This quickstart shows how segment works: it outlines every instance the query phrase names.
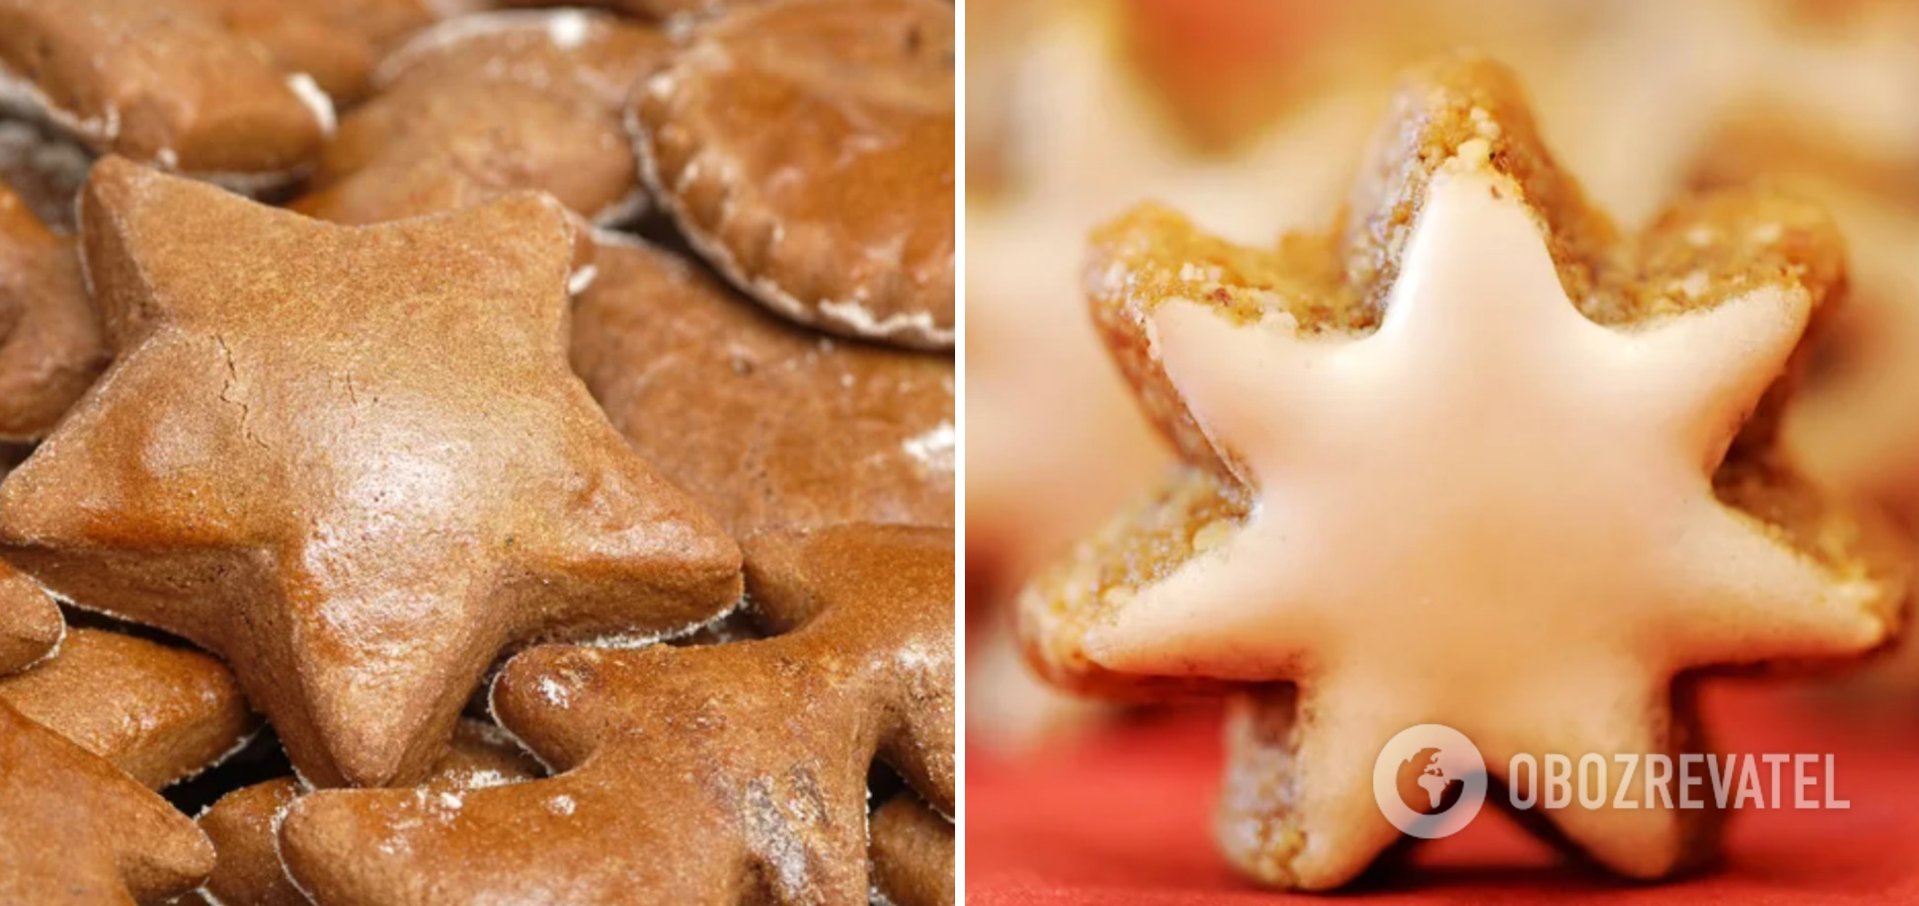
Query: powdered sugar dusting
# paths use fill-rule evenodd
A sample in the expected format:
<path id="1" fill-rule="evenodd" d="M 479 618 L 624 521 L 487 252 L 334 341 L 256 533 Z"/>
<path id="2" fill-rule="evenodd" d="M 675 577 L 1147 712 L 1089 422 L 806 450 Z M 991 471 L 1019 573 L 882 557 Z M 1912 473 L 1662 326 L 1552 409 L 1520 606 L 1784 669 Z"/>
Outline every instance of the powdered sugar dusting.
<path id="1" fill-rule="evenodd" d="M 570 707 L 572 690 L 551 677 L 541 677 L 538 683 L 538 689 L 542 698 L 552 706 L 564 709 Z"/>
<path id="2" fill-rule="evenodd" d="M 569 795 L 561 794 L 548 799 L 546 804 L 549 811 L 558 816 L 571 816 L 576 811 L 576 802 Z"/>

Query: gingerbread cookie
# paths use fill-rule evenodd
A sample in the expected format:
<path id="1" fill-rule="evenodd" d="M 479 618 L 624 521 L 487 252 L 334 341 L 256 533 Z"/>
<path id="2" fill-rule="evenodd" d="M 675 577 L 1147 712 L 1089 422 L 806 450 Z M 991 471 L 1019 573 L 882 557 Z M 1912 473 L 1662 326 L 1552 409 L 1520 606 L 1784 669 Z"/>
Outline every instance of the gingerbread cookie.
<path id="1" fill-rule="evenodd" d="M 738 12 L 703 27 L 672 65 L 648 81 L 632 110 L 637 147 L 647 185 L 703 256 L 740 288 L 784 317 L 832 331 L 916 348 L 950 349 L 954 338 L 954 12 L 935 0 L 820 0 L 777 3 Z"/>
<path id="2" fill-rule="evenodd" d="M 436 7 L 449 5 L 431 0 L 171 0 L 181 6 L 208 16 L 231 34 L 258 43 L 284 71 L 307 74 L 333 100 L 345 106 L 359 100 L 367 94 L 369 73 L 388 47 L 439 18 Z"/>
<path id="3" fill-rule="evenodd" d="M 569 904 L 662 903 L 862 903 L 868 898 L 866 774 L 876 755 L 892 766 L 935 807 L 951 812 L 954 803 L 953 546 L 950 529 L 849 525 L 803 533 L 762 534 L 746 540 L 749 599 L 773 638 L 708 647 L 625 650 L 542 646 L 512 659 L 493 688 L 493 706 L 502 723 L 560 774 L 551 779 L 471 792 L 457 802 L 441 802 L 404 790 L 321 792 L 296 802 L 282 826 L 282 851 L 292 876 L 319 901 L 342 906 L 541 900 L 563 896 Z"/>
<path id="4" fill-rule="evenodd" d="M 954 370 L 952 360 L 829 339 L 771 316 L 686 260 L 634 240 L 601 234 L 592 284 L 577 297 L 572 313 L 574 369 L 640 455 L 706 506 L 736 535 L 771 526 L 819 525 L 855 521 L 943 524 L 953 520 L 955 469 Z"/>
<path id="5" fill-rule="evenodd" d="M 0 439 L 25 440 L 44 436 L 105 368 L 108 358 L 98 321 L 87 294 L 72 239 L 54 235 L 12 190 L 0 185 Z"/>
<path id="6" fill-rule="evenodd" d="M 771 0 L 583 0 L 577 5 L 603 8 L 650 20 L 673 22 L 721 16 L 729 12 L 768 2 Z M 498 5 L 507 6 L 530 7 L 555 5 L 554 0 L 504 0 Z"/>
<path id="7" fill-rule="evenodd" d="M 205 836 L 167 802 L 111 765 L 0 703 L 0 831 L 0 902 L 52 906 L 82 906 L 152 900 L 191 891 L 213 867 L 214 851 Z"/>
<path id="8" fill-rule="evenodd" d="M 163 628 L 225 656 L 251 700 L 271 718 L 295 765 L 318 785 L 399 783 L 422 777 L 440 753 L 464 702 L 502 647 L 533 638 L 666 633 L 697 625 L 733 606 L 740 590 L 738 547 L 700 510 L 632 454 L 567 367 L 563 346 L 573 226 L 555 202 L 523 193 L 455 213 L 363 228 L 335 227 L 110 157 L 97 164 L 82 203 L 83 246 L 93 288 L 118 359 L 103 382 L 0 488 L 0 553 L 76 604 Z"/>
<path id="9" fill-rule="evenodd" d="M 332 128 L 332 103 L 308 77 L 278 70 L 254 44 L 226 32 L 216 22 L 170 0 L 7 0 L 0 8 L 0 101 L 56 124 L 98 152 L 111 152 L 249 191 L 285 182 L 303 169 Z"/>
<path id="10" fill-rule="evenodd" d="M 952 906 L 956 902 L 955 845 L 954 826 L 911 794 L 898 796 L 878 809 L 871 819 L 870 825 L 873 890 L 893 906 Z"/>
<path id="11" fill-rule="evenodd" d="M 1030 658 L 1059 682 L 1114 691 L 1225 690 L 1238 694 L 1228 725 L 1228 773 L 1215 830 L 1228 859 L 1263 884 L 1314 889 L 1345 884 L 1401 837 L 1374 801 L 1373 766 L 1386 741 L 1415 724 L 1442 723 L 1472 739 L 1500 781 L 1514 755 L 1700 752 L 1681 672 L 1704 668 L 1851 657 L 1883 643 L 1896 626 L 1906 576 L 1874 521 L 1826 501 L 1773 454 L 1772 441 L 1799 337 L 1844 282 L 1842 243 L 1826 216 L 1798 200 L 1748 192 L 1684 197 L 1633 242 L 1621 240 L 1544 150 L 1510 73 L 1477 57 L 1453 56 L 1417 71 L 1404 88 L 1333 234 L 1290 236 L 1275 249 L 1245 249 L 1200 234 L 1175 214 L 1147 207 L 1098 235 L 1086 282 L 1105 341 L 1153 420 L 1191 466 L 1160 495 L 1087 543 L 1027 591 L 1022 606 Z M 1553 835 L 1620 874 L 1658 878 L 1709 853 L 1717 812 L 1644 806 L 1546 810 Z"/>
<path id="12" fill-rule="evenodd" d="M 423 32 L 383 61 L 374 78 L 380 94 L 345 117 L 337 138 L 321 156 L 311 193 L 292 206 L 313 216 L 344 223 L 373 223 L 468 206 L 517 188 L 545 190 L 581 216 L 599 224 L 627 221 L 646 209 L 621 111 L 631 86 L 663 62 L 671 46 L 661 31 L 600 13 L 560 10 L 493 13 L 460 17 Z"/>
<path id="13" fill-rule="evenodd" d="M 0 561 L 0 676 L 35 664 L 53 653 L 62 641 L 66 630 L 63 618 L 56 604 L 37 583 L 4 561 Z"/>
<path id="14" fill-rule="evenodd" d="M 204 654 L 105 630 L 77 628 L 70 631 L 56 656 L 19 675 L 0 679 L 0 700 L 156 790 L 213 766 L 247 742 L 259 726 L 230 671 L 216 659 Z"/>
<path id="15" fill-rule="evenodd" d="M 219 858 L 204 887 L 210 902 L 227 906 L 305 906 L 310 902 L 286 875 L 278 852 L 277 830 L 282 816 L 303 791 L 296 778 L 281 778 L 240 789 L 220 799 L 196 819 L 213 843 Z M 416 794 L 448 801 L 473 790 L 526 781 L 539 776 L 538 766 L 495 726 L 475 720 L 461 720 L 449 748 Z"/>

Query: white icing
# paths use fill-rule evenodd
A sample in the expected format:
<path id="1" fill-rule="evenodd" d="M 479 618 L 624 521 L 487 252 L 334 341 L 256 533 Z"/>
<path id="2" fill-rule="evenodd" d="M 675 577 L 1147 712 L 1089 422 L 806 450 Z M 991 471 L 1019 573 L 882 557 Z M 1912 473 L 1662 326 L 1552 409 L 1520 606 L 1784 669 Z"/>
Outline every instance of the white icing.
<path id="1" fill-rule="evenodd" d="M 1298 734 L 1298 815 L 1306 845 L 1288 866 L 1313 887 L 1346 879 L 1397 835 L 1372 800 L 1370 772 L 1382 742 L 1422 722 L 1445 723 L 1472 738 L 1497 776 L 1514 754 L 1658 752 L 1668 743 L 1659 728 L 1673 673 L 1707 664 L 1857 653 L 1882 641 L 1889 627 L 1870 607 L 1879 592 L 1870 582 L 1836 576 L 1716 499 L 1709 481 L 1735 430 L 1781 369 L 1807 323 L 1810 301 L 1802 289 L 1763 286 L 1704 309 L 1619 330 L 1585 319 L 1567 298 L 1537 223 L 1510 180 L 1454 161 L 1435 176 L 1378 331 L 1366 336 L 1302 336 L 1290 318 L 1236 327 L 1212 307 L 1171 300 L 1150 315 L 1150 338 L 1209 439 L 1235 452 L 1259 498 L 1247 521 L 1163 579 L 1113 603 L 1085 643 L 1092 662 L 1123 673 L 1297 682 L 1309 730 Z M 1658 874 L 1679 851 L 1679 825 L 1669 809 L 1613 809 L 1556 812 L 1554 822 L 1608 866 L 1633 874 Z"/>
<path id="2" fill-rule="evenodd" d="M 306 73 L 294 73 L 288 77 L 287 82 L 290 89 L 310 111 L 321 128 L 323 135 L 330 137 L 334 135 L 337 129 L 337 119 L 334 105 L 329 95 Z"/>
<path id="3" fill-rule="evenodd" d="M 950 472 L 954 470 L 957 438 L 954 424 L 943 420 L 938 426 L 924 433 L 907 439 L 902 445 L 904 452 L 929 470 Z"/>
<path id="4" fill-rule="evenodd" d="M 570 295 L 577 295 L 587 290 L 596 281 L 598 274 L 597 266 L 588 264 L 575 271 L 570 275 L 567 288 Z"/>
<path id="5" fill-rule="evenodd" d="M 389 86 L 422 60 L 470 40 L 512 33 L 539 33 L 559 49 L 576 49 L 591 39 L 594 27 L 606 19 L 606 14 L 576 9 L 553 10 L 511 10 L 480 13 L 449 18 L 418 32 L 398 48 L 387 55 L 371 74 L 371 81 L 377 87 Z"/>

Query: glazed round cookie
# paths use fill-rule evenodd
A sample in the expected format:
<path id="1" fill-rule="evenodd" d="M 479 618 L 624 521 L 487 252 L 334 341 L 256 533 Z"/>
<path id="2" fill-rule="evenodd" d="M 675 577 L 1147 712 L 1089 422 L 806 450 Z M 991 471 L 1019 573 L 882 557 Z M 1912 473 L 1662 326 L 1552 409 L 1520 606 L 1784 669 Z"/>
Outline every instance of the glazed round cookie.
<path id="1" fill-rule="evenodd" d="M 646 183 L 702 255 L 744 291 L 786 318 L 836 332 L 915 348 L 944 349 L 953 345 L 955 299 L 954 10 L 934 0 L 803 0 L 754 7 L 701 28 L 672 65 L 649 80 L 635 101 L 630 122 Z"/>
<path id="2" fill-rule="evenodd" d="M 956 445 L 953 364 L 950 359 L 825 337 L 772 316 L 693 263 L 649 245 L 601 233 L 593 282 L 576 298 L 572 314 L 572 366 L 635 450 L 677 486 L 689 492 L 737 536 L 765 527 L 817 525 L 857 521 L 950 525 L 954 515 Z"/>
<path id="3" fill-rule="evenodd" d="M 367 224 L 464 207 L 515 189 L 541 189 L 592 223 L 629 221 L 647 208 L 622 120 L 622 109 L 633 85 L 664 62 L 671 46 L 660 30 L 602 13 L 573 10 L 481 13 L 453 19 L 420 33 L 381 62 L 372 79 L 379 94 L 344 117 L 336 140 L 322 153 L 308 194 L 292 203 L 295 210 L 333 222 Z"/>
<path id="4" fill-rule="evenodd" d="M 1417 68 L 1398 95 L 1334 228 L 1251 249 L 1206 235 L 1178 214 L 1148 205 L 1096 233 L 1085 284 L 1108 349 L 1154 422 L 1188 466 L 1029 587 L 1020 604 L 1029 659 L 1059 683 L 1111 693 L 1229 692 L 1227 772 L 1213 829 L 1221 850 L 1240 872 L 1267 885 L 1322 890 L 1347 883 L 1405 839 L 1375 798 L 1375 763 L 1386 744 L 1410 727 L 1438 723 L 1470 738 L 1499 782 L 1518 757 L 1678 755 L 1705 751 L 1690 691 L 1696 670 L 1847 661 L 1888 642 L 1901 624 L 1908 567 L 1878 514 L 1850 508 L 1795 474 L 1775 448 L 1778 420 L 1801 361 L 1800 341 L 1845 286 L 1843 244 L 1829 216 L 1804 201 L 1753 190 L 1681 197 L 1640 236 L 1623 238 L 1548 154 L 1509 69 L 1465 54 Z M 1624 876 L 1657 879 L 1710 858 L 1721 821 L 1714 804 L 1684 809 L 1623 795 L 1537 814 L 1539 833 Z"/>

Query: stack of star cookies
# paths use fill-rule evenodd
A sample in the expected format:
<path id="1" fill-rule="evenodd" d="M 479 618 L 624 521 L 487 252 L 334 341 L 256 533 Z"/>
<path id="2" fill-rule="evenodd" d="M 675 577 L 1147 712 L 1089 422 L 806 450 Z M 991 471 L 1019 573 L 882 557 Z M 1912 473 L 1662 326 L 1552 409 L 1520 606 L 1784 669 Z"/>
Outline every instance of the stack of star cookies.
<path id="1" fill-rule="evenodd" d="M 954 902 L 955 10 L 937 0 L 782 0 L 483 10 L 422 0 L 6 0 L 0 4 L 0 77 L 17 144 L 0 197 L 0 426 L 9 470 L 0 486 L 0 903 L 850 903 L 879 895 L 903 906 Z"/>

